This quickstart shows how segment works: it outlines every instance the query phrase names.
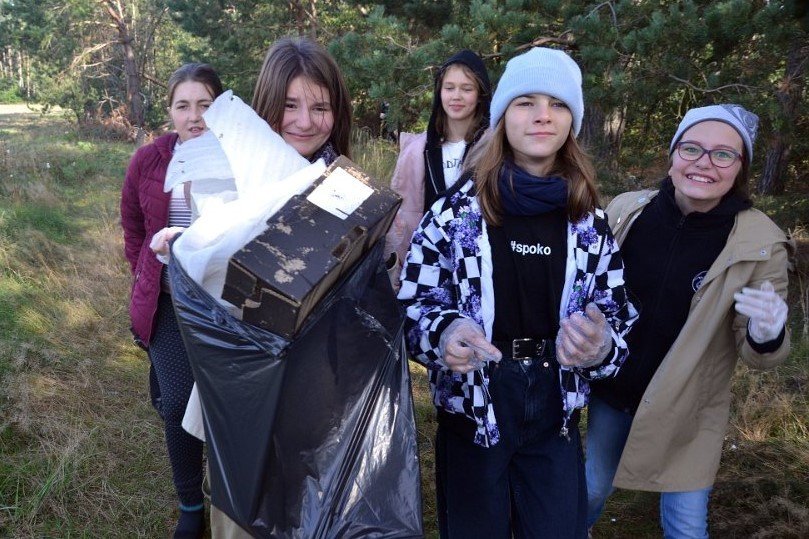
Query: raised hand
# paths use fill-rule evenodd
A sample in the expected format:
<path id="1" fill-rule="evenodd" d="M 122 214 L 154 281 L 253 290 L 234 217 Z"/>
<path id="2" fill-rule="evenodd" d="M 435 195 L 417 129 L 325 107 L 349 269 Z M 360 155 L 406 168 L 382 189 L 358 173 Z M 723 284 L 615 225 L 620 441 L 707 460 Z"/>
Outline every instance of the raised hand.
<path id="1" fill-rule="evenodd" d="M 771 281 L 764 281 L 759 289 L 744 287 L 741 291 L 734 294 L 735 308 L 737 312 L 750 318 L 748 325 L 748 333 L 753 340 L 758 343 L 764 343 L 774 340 L 781 332 L 784 327 L 787 318 L 788 308 L 785 302 L 775 291 Z"/>

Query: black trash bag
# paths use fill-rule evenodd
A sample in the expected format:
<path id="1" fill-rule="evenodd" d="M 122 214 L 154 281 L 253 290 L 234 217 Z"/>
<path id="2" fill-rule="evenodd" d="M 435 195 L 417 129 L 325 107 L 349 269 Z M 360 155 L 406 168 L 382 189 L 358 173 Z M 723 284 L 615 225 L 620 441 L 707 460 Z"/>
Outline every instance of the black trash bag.
<path id="1" fill-rule="evenodd" d="M 291 341 L 231 317 L 222 306 L 187 276 L 181 265 L 172 258 L 169 268 L 174 306 L 202 403 L 212 490 L 212 503 L 255 537 L 419 537 L 423 535 L 417 443 L 407 359 L 403 341 L 403 313 L 396 300 L 382 263 L 382 242 L 378 243 L 333 289 L 314 312 L 299 335 Z"/>

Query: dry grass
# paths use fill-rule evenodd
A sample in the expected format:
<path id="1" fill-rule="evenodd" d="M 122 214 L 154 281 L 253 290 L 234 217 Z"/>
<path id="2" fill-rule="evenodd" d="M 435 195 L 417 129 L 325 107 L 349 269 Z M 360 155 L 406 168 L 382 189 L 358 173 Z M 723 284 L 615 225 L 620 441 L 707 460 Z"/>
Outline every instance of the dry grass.
<path id="1" fill-rule="evenodd" d="M 165 537 L 176 512 L 160 422 L 148 404 L 145 356 L 130 343 L 126 310 L 129 278 L 122 256 L 118 218 L 118 193 L 131 146 L 78 138 L 69 125 L 54 117 L 6 115 L 0 110 L 0 345 L 0 537 Z M 711 508 L 711 528 L 716 537 L 809 537 L 808 501 L 809 449 L 807 418 L 807 386 L 809 374 L 807 337 L 799 338 L 807 319 L 799 300 L 806 291 L 808 261 L 797 266 L 802 273 L 793 275 L 792 324 L 797 344 L 789 362 L 775 371 L 759 373 L 740 368 L 735 378 L 733 417 Z M 659 537 L 656 495 L 621 491 L 612 498 L 595 534 L 599 537 Z M 427 536 L 435 536 L 433 461 L 434 414 L 423 368 L 411 363 L 422 471 Z M 397 149 L 395 145 L 358 135 L 354 159 L 383 183 L 390 177 Z"/>
<path id="2" fill-rule="evenodd" d="M 2 250 L 4 269 L 0 278 L 0 322 L 5 330 L 0 351 L 0 403 L 0 535 L 14 537 L 63 537 L 74 535 L 97 537 L 154 537 L 164 535 L 173 511 L 173 499 L 159 423 L 149 407 L 144 383 L 145 359 L 128 340 L 126 308 L 129 278 L 123 262 L 118 221 L 117 194 L 130 147 L 97 142 L 76 150 L 76 142 L 65 138 L 71 128 L 57 118 L 17 115 L 0 117 L 0 173 L 4 202 L 0 210 L 24 224 L 3 223 Z M 80 160 L 95 162 L 97 167 L 70 165 Z M 97 152 L 116 159 L 98 159 Z"/>
<path id="3" fill-rule="evenodd" d="M 795 290 L 795 298 L 794 302 L 798 307 L 792 315 L 798 319 L 796 326 L 800 328 L 800 336 L 805 339 L 809 338 L 809 227 L 809 222 L 799 224 L 789 229 L 789 233 L 795 242 L 796 251 L 792 273 Z"/>

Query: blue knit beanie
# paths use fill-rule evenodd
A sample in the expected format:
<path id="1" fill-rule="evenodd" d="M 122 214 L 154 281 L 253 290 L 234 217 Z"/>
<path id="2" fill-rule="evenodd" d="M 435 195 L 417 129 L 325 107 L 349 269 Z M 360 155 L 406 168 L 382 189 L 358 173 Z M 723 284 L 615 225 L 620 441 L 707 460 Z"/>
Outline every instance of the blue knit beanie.
<path id="1" fill-rule="evenodd" d="M 562 101 L 568 106 L 573 118 L 573 132 L 576 137 L 581 127 L 584 109 L 581 72 L 575 61 L 563 51 L 554 49 L 537 47 L 513 58 L 507 63 L 506 68 L 498 83 L 492 99 L 490 113 L 490 127 L 494 127 L 504 114 L 507 107 L 514 98 L 535 93 L 546 94 Z"/>
<path id="2" fill-rule="evenodd" d="M 685 115 L 679 125 L 670 145 L 669 156 L 674 151 L 675 145 L 681 138 L 685 131 L 698 123 L 705 121 L 719 121 L 728 124 L 738 132 L 742 139 L 745 147 L 748 164 L 752 162 L 753 152 L 753 145 L 756 137 L 759 117 L 738 104 L 720 104 L 690 109 Z"/>

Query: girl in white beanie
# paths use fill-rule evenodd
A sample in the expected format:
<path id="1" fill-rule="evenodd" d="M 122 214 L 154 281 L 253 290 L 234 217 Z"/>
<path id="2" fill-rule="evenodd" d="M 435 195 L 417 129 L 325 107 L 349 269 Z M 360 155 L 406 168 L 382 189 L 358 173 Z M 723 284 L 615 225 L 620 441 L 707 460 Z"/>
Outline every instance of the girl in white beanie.
<path id="1" fill-rule="evenodd" d="M 637 316 L 623 288 L 623 264 L 603 213 L 598 209 L 594 167 L 576 142 L 583 115 L 581 74 L 575 62 L 562 51 L 538 47 L 509 61 L 492 99 L 490 129 L 471 156 L 457 185 L 434 203 L 415 232 L 405 261 L 399 297 L 407 308 L 406 339 L 413 358 L 427 367 L 439 424 L 436 439 L 436 485 L 439 526 L 441 537 L 486 538 L 536 537 L 586 537 L 586 496 L 583 460 L 577 422 L 588 393 L 587 381 L 615 374 L 627 353 L 624 336 Z"/>
<path id="2" fill-rule="evenodd" d="M 708 538 L 708 499 L 717 471 L 729 415 L 731 376 L 738 358 L 754 368 L 769 368 L 783 361 L 789 355 L 789 336 L 786 330 L 787 256 L 792 247 L 783 232 L 762 213 L 752 208 L 746 192 L 758 118 L 739 105 L 724 104 L 689 109 L 670 143 L 670 172 L 658 190 L 627 193 L 615 198 L 606 209 L 626 263 L 626 282 L 642 307 L 639 320 L 627 339 L 630 355 L 617 377 L 593 383 L 588 418 L 587 444 L 588 526 L 596 522 L 614 486 L 660 493 L 661 521 L 665 537 Z"/>

